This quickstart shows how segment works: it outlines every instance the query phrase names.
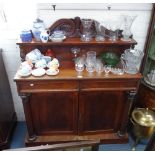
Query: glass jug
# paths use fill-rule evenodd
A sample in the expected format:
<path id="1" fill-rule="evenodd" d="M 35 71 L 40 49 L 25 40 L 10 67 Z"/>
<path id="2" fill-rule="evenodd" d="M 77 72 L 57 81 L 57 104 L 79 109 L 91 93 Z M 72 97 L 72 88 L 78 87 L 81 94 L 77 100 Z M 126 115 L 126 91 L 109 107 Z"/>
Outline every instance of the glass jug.
<path id="1" fill-rule="evenodd" d="M 126 49 L 125 51 L 121 56 L 122 61 L 124 62 L 124 66 L 125 72 L 131 74 L 135 74 L 139 72 L 139 68 L 143 57 L 144 55 L 145 54 L 141 51 L 137 49 Z"/>

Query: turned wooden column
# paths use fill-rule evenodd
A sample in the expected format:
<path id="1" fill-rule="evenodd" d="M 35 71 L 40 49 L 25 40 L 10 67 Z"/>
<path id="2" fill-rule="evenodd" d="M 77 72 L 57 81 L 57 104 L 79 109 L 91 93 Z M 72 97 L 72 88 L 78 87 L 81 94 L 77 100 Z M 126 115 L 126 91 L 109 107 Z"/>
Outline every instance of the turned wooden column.
<path id="1" fill-rule="evenodd" d="M 120 129 L 117 133 L 119 137 L 121 137 L 125 136 L 127 128 L 127 125 L 128 123 L 130 110 L 135 96 L 136 95 L 136 91 L 128 91 L 127 94 L 127 99 L 126 106 L 125 106 L 123 118 Z"/>
<path id="2" fill-rule="evenodd" d="M 28 140 L 30 141 L 32 141 L 36 140 L 37 137 L 36 136 L 35 131 L 33 125 L 32 114 L 30 108 L 30 104 L 29 99 L 31 94 L 20 94 L 21 99 L 22 99 L 24 110 L 26 121 L 28 133 L 29 138 L 28 136 Z"/>

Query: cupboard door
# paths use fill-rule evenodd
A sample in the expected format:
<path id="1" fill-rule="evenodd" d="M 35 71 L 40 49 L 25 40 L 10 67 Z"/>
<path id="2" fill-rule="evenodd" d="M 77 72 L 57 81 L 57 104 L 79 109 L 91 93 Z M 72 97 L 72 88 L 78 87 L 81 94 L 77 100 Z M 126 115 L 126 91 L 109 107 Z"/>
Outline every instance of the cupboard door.
<path id="1" fill-rule="evenodd" d="M 79 130 L 79 134 L 84 134 L 89 133 L 87 134 L 94 133 L 106 133 L 104 132 L 112 133 L 118 131 L 119 127 L 120 128 L 122 116 L 123 114 L 123 109 L 125 105 L 126 97 L 125 92 L 121 91 L 85 91 L 80 93 L 79 104 Z"/>
<path id="2" fill-rule="evenodd" d="M 35 131 L 36 135 L 41 135 L 60 134 L 77 134 L 77 125 L 78 105 L 78 92 L 55 92 L 51 93 L 35 93 L 30 96 L 30 105 Z"/>

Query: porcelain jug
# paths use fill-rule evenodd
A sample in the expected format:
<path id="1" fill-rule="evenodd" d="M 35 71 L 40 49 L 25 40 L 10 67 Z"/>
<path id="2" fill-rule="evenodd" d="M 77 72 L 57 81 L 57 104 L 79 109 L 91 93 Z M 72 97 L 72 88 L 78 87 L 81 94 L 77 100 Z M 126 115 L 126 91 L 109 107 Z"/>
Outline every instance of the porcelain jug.
<path id="1" fill-rule="evenodd" d="M 41 41 L 45 43 L 48 42 L 49 36 L 49 35 L 48 31 L 45 30 L 41 32 L 40 37 Z"/>

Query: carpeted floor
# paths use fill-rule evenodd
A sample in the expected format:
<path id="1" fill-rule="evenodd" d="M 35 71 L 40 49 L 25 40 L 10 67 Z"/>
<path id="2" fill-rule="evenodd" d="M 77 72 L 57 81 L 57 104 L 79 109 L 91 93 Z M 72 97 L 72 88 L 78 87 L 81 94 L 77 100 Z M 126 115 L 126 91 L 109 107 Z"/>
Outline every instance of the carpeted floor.
<path id="1" fill-rule="evenodd" d="M 11 143 L 11 147 L 12 149 L 15 148 L 19 148 L 24 147 L 24 140 L 27 128 L 26 130 L 26 123 L 24 122 L 18 122 L 13 135 Z M 131 147 L 133 144 L 133 140 L 130 136 L 129 138 L 129 142 L 125 144 L 108 144 L 100 145 L 99 147 L 99 151 L 131 151 Z M 146 143 L 148 142 L 144 141 L 142 142 L 136 146 L 136 151 L 143 151 L 145 149 L 146 145 Z"/>

